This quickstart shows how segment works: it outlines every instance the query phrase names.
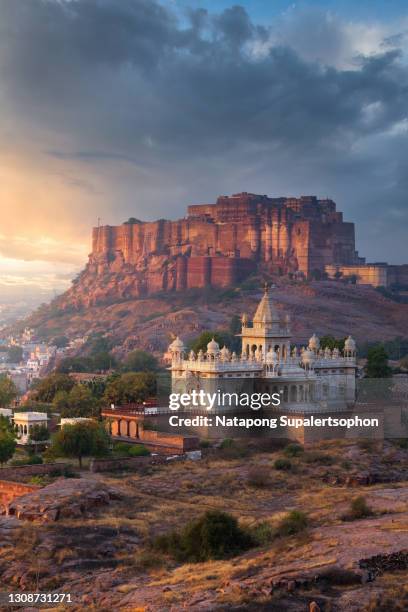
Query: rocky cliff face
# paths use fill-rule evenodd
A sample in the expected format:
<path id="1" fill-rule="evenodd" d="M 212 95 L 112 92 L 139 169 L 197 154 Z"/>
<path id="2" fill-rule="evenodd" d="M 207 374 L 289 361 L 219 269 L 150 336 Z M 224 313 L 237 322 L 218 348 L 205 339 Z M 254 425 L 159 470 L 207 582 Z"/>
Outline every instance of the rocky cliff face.
<path id="1" fill-rule="evenodd" d="M 216 204 L 193 205 L 188 207 L 188 217 L 176 221 L 160 220 L 147 223 L 132 219 L 120 226 L 106 226 L 94 228 L 91 254 L 87 266 L 61 302 L 61 307 L 76 307 L 107 303 L 117 300 L 144 297 L 163 291 L 180 291 L 192 288 L 214 287 L 225 288 L 236 285 L 252 272 L 262 270 L 280 275 L 290 272 L 308 277 L 313 270 L 323 270 L 326 264 L 348 264 L 362 262 L 355 251 L 354 224 L 343 222 L 342 213 L 336 211 L 336 204 L 330 200 L 318 200 L 315 196 L 297 198 L 275 198 L 245 193 L 219 197 Z"/>

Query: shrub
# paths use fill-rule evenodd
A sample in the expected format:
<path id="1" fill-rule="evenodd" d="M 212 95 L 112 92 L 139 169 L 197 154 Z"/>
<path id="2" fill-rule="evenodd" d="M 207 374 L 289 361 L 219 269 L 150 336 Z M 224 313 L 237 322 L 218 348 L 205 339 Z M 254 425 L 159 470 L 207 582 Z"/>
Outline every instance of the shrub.
<path id="1" fill-rule="evenodd" d="M 263 546 L 271 542 L 274 538 L 276 534 L 275 529 L 267 521 L 263 521 L 252 528 L 250 533 L 253 539 L 258 546 Z"/>
<path id="2" fill-rule="evenodd" d="M 212 559 L 222 559 L 234 556 L 250 548 L 254 542 L 249 533 L 241 528 L 235 518 L 229 514 L 219 511 L 207 511 L 204 515 L 189 522 L 181 532 L 173 532 L 156 538 L 154 544 L 155 548 L 165 553 L 171 554 L 177 561 L 189 562 L 200 562 Z"/>
<path id="3" fill-rule="evenodd" d="M 45 476 L 37 475 L 33 475 L 29 480 L 29 481 L 31 484 L 35 484 L 41 486 L 45 486 L 43 485 L 47 484 L 48 480 Z"/>
<path id="4" fill-rule="evenodd" d="M 42 464 L 43 460 L 41 456 L 37 455 L 31 455 L 26 458 L 22 459 L 16 459 L 11 462 L 12 467 L 13 466 L 36 465 Z"/>
<path id="5" fill-rule="evenodd" d="M 358 519 L 369 517 L 373 514 L 372 509 L 368 505 L 365 498 L 362 496 L 358 496 L 351 501 L 350 508 L 350 513 L 349 518 L 353 520 Z"/>
<path id="6" fill-rule="evenodd" d="M 149 450 L 143 445 L 138 445 L 140 444 L 131 446 L 128 452 L 128 456 L 130 457 L 147 456 L 151 454 Z"/>
<path id="7" fill-rule="evenodd" d="M 43 464 L 43 460 L 41 456 L 39 455 L 35 455 L 30 456 L 27 462 L 30 465 L 38 465 Z"/>
<path id="8" fill-rule="evenodd" d="M 303 453 L 304 451 L 303 447 L 301 445 L 294 443 L 290 443 L 285 447 L 283 451 L 286 456 L 289 457 L 296 457 Z"/>
<path id="9" fill-rule="evenodd" d="M 278 525 L 276 530 L 276 534 L 282 536 L 288 536 L 296 534 L 306 529 L 308 525 L 308 520 L 307 516 L 304 512 L 297 510 L 293 510 L 286 515 L 281 521 Z"/>
<path id="10" fill-rule="evenodd" d="M 234 446 L 234 440 L 230 438 L 226 438 L 224 439 L 223 439 L 220 445 L 220 448 L 223 449 L 228 449 Z"/>
<path id="11" fill-rule="evenodd" d="M 331 567 L 319 574 L 319 581 L 321 580 L 325 581 L 328 585 L 343 586 L 350 586 L 358 584 L 361 584 L 361 576 L 357 573 L 351 570 L 346 569 L 338 567 Z"/>
<path id="12" fill-rule="evenodd" d="M 127 456 L 131 445 L 123 442 L 118 442 L 114 444 L 114 452 L 122 455 L 126 455 Z"/>
<path id="13" fill-rule="evenodd" d="M 211 443 L 210 440 L 201 440 L 200 443 L 200 448 L 203 449 L 209 448 L 211 447 Z"/>
<path id="14" fill-rule="evenodd" d="M 290 470 L 292 466 L 291 460 L 283 458 L 281 458 L 274 461 L 274 468 L 278 470 Z"/>
<path id="15" fill-rule="evenodd" d="M 269 471 L 265 468 L 261 467 L 252 467 L 248 473 L 248 477 L 247 481 L 250 486 L 257 488 L 263 488 L 267 487 L 270 483 L 270 475 Z"/>

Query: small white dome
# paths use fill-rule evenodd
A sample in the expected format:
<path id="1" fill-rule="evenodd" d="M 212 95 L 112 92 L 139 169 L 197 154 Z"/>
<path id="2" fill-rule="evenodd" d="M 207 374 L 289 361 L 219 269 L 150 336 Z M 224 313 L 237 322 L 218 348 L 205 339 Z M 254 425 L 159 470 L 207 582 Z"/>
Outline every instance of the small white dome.
<path id="1" fill-rule="evenodd" d="M 181 351 L 185 348 L 183 343 L 181 339 L 177 336 L 174 341 L 170 344 L 169 349 L 171 351 Z"/>
<path id="2" fill-rule="evenodd" d="M 317 351 L 320 347 L 320 341 L 317 335 L 316 336 L 315 332 L 309 340 L 309 345 L 308 345 L 311 350 Z"/>
<path id="3" fill-rule="evenodd" d="M 220 349 L 218 344 L 213 337 L 212 339 L 207 345 L 207 352 L 212 353 L 218 353 Z"/>
<path id="4" fill-rule="evenodd" d="M 222 359 L 228 359 L 230 355 L 230 353 L 227 347 L 224 346 L 221 350 L 220 353 Z"/>
<path id="5" fill-rule="evenodd" d="M 354 351 L 356 348 L 356 344 L 354 340 L 350 334 L 346 340 L 345 339 L 345 343 L 344 347 L 346 351 Z"/>

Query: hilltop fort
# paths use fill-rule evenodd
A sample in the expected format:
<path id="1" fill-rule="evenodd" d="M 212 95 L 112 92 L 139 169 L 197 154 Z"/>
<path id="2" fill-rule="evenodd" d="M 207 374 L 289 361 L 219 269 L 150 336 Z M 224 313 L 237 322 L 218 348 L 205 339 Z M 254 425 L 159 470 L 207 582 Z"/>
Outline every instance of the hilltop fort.
<path id="1" fill-rule="evenodd" d="M 87 266 L 70 293 L 70 304 L 83 305 L 97 304 L 113 298 L 127 299 L 148 296 L 161 291 L 179 291 L 192 288 L 215 287 L 227 288 L 242 282 L 250 273 L 263 271 L 273 275 L 292 275 L 303 278 L 333 277 L 354 275 L 358 281 L 376 286 L 404 281 L 408 284 L 408 266 L 388 266 L 384 264 L 367 264 L 355 249 L 355 231 L 353 223 L 344 221 L 333 200 L 307 196 L 296 198 L 280 197 L 276 198 L 244 192 L 230 196 L 219 196 L 215 204 L 197 204 L 188 206 L 187 216 L 178 220 L 159 220 L 151 222 L 143 222 L 133 218 L 119 226 L 101 226 L 93 229 L 92 251 Z"/>

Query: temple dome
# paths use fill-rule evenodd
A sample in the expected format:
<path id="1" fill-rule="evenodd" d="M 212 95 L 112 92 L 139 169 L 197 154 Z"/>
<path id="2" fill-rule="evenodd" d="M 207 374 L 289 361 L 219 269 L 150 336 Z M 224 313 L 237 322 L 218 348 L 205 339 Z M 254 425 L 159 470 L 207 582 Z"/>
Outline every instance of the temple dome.
<path id="1" fill-rule="evenodd" d="M 316 351 L 318 351 L 320 347 L 320 341 L 317 335 L 316 336 L 315 332 L 309 340 L 309 342 L 308 346 L 311 350 Z"/>
<path id="2" fill-rule="evenodd" d="M 345 343 L 344 347 L 346 351 L 355 351 L 356 349 L 356 344 L 354 340 L 350 334 L 346 340 L 345 339 Z"/>
<path id="3" fill-rule="evenodd" d="M 173 342 L 169 345 L 169 350 L 172 351 L 180 351 L 184 350 L 185 347 L 184 344 L 178 335 Z"/>
<path id="4" fill-rule="evenodd" d="M 221 350 L 220 353 L 221 358 L 226 359 L 228 359 L 230 355 L 230 353 L 227 347 L 224 346 Z"/>
<path id="5" fill-rule="evenodd" d="M 253 323 L 269 324 L 280 321 L 280 317 L 278 312 L 276 310 L 270 293 L 269 288 L 265 287 L 265 292 L 258 306 L 253 319 Z"/>
<path id="6" fill-rule="evenodd" d="M 213 337 L 212 339 L 207 345 L 207 352 L 210 353 L 218 353 L 220 349 L 218 344 Z"/>

